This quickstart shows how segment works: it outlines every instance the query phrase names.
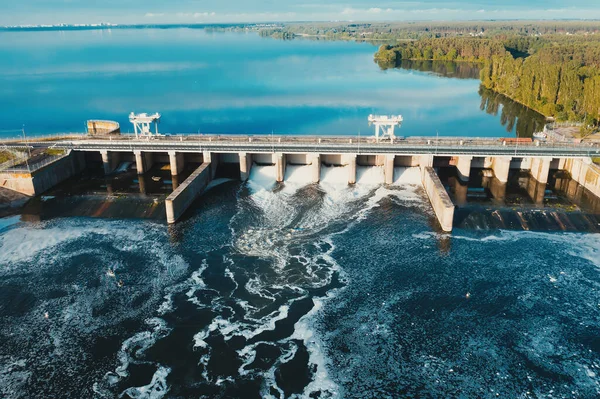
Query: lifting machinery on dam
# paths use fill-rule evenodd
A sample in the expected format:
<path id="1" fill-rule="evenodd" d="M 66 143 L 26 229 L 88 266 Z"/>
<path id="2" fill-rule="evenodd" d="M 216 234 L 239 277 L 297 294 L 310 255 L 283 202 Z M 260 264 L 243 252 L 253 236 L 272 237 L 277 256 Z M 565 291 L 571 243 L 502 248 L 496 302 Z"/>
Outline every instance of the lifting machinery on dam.
<path id="1" fill-rule="evenodd" d="M 400 126 L 404 118 L 400 115 L 393 115 L 389 116 L 385 115 L 374 115 L 372 114 L 368 116 L 369 125 L 375 125 L 375 133 L 376 141 L 378 142 L 382 139 L 389 138 L 392 143 L 395 138 L 394 131 L 396 126 L 400 127 Z"/>
<path id="2" fill-rule="evenodd" d="M 158 124 L 160 120 L 161 116 L 159 113 L 157 113 L 150 115 L 146 113 L 135 114 L 134 112 L 130 112 L 129 119 L 133 125 L 136 138 L 140 137 L 148 137 L 148 138 L 153 136 L 150 126 L 153 122 L 155 126 L 155 131 L 154 135 L 157 136 L 159 135 L 158 130 Z"/>

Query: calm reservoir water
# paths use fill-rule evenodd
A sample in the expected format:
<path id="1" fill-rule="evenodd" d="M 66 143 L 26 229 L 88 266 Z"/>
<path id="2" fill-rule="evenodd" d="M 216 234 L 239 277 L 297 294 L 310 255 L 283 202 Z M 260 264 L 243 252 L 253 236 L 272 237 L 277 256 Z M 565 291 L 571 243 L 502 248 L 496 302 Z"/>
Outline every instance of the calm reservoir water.
<path id="1" fill-rule="evenodd" d="M 203 133 L 352 135 L 373 133 L 367 122 L 368 114 L 403 114 L 405 121 L 400 134 L 407 136 L 437 135 L 450 136 L 514 136 L 521 116 L 521 135 L 532 135 L 531 119 L 539 120 L 539 115 L 512 107 L 505 116 L 499 101 L 488 102 L 489 96 L 480 96 L 477 69 L 453 75 L 453 67 L 433 66 L 422 63 L 414 68 L 383 71 L 372 61 L 376 46 L 365 43 L 311 41 L 304 40 L 283 41 L 260 38 L 257 34 L 211 33 L 195 29 L 143 29 L 51 32 L 0 32 L 0 108 L 0 137 L 14 136 L 23 125 L 30 135 L 84 131 L 87 119 L 106 119 L 119 121 L 124 132 L 133 131 L 127 117 L 130 112 L 160 112 L 164 116 L 160 127 L 163 132 Z M 432 70 L 462 78 L 449 79 L 430 72 Z"/>

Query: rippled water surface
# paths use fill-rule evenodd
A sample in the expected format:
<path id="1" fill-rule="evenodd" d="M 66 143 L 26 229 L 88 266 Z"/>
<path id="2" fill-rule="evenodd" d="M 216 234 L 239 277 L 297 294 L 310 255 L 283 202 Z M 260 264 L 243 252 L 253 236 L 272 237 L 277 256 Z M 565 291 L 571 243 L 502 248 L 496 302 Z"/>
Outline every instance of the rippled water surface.
<path id="1" fill-rule="evenodd" d="M 62 397 L 136 398 L 231 397 L 381 398 L 388 397 L 597 397 L 600 393 L 600 300 L 600 238 L 593 234 L 457 230 L 450 236 L 435 233 L 435 221 L 421 188 L 413 184 L 410 169 L 396 185 L 385 187 L 374 183 L 376 171 L 358 170 L 375 175 L 353 188 L 346 187 L 343 168 L 324 168 L 321 185 L 307 184 L 301 167 L 289 167 L 285 185 L 273 185 L 273 167 L 255 167 L 249 183 L 231 182 L 212 188 L 182 223 L 171 229 L 158 222 L 67 217 L 29 223 L 14 217 L 2 220 L 0 234 L 0 392 L 1 398 Z"/>
<path id="2" fill-rule="evenodd" d="M 106 119 L 119 121 L 124 132 L 133 131 L 127 117 L 130 112 L 159 112 L 163 114 L 160 130 L 171 133 L 296 134 L 337 135 L 374 135 L 366 120 L 369 114 L 402 114 L 406 120 L 399 134 L 406 136 L 451 136 L 498 137 L 533 134 L 540 116 L 525 111 L 515 103 L 479 91 L 479 80 L 476 66 L 441 63 L 416 63 L 383 72 L 372 60 L 377 47 L 367 43 L 333 42 L 301 40 L 285 41 L 261 38 L 255 33 L 210 33 L 197 29 L 117 29 L 119 30 L 30 32 L 0 32 L 0 108 L 0 137 L 15 136 L 24 124 L 28 135 L 84 131 L 87 119 Z"/>

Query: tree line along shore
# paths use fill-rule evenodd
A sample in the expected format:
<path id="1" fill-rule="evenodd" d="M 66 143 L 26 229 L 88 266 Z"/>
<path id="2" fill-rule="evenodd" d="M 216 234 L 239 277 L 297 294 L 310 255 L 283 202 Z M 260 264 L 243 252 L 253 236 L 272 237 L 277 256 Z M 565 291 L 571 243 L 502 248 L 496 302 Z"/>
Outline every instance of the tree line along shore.
<path id="1" fill-rule="evenodd" d="M 274 29 L 264 29 L 260 31 L 261 36 L 289 39 L 301 36 L 315 39 L 368 41 L 380 46 L 374 58 L 382 69 L 399 67 L 406 61 L 426 61 L 473 62 L 479 64 L 481 84 L 484 88 L 492 90 L 558 121 L 582 122 L 585 129 L 596 130 L 600 120 L 600 21 L 469 21 L 463 22 L 333 23 L 290 24 Z"/>
<path id="2" fill-rule="evenodd" d="M 543 114 L 561 121 L 571 121 L 582 122 L 587 126 L 598 126 L 600 118 L 600 36 L 551 35 L 547 37 L 524 37 L 496 38 L 464 37 L 425 39 L 391 45 L 382 45 L 375 55 L 375 61 L 383 68 L 395 67 L 403 60 L 424 60 L 465 61 L 481 63 L 480 79 L 483 86 L 502 94 Z"/>

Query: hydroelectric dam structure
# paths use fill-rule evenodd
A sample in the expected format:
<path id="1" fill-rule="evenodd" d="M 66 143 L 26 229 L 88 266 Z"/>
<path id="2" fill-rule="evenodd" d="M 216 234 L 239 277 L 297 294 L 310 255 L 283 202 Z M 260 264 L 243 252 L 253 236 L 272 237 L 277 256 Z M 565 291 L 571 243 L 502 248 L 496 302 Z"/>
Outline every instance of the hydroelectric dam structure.
<path id="1" fill-rule="evenodd" d="M 64 150 L 64 154 L 38 164 L 14 165 L 0 170 L 0 186 L 33 196 L 38 195 L 79 172 L 91 161 L 101 162 L 105 174 L 110 176 L 125 160 L 134 164 L 138 174 L 144 174 L 156 163 L 168 164 L 175 183 L 187 162 L 200 165 L 181 184 L 174 184 L 174 190 L 165 200 L 167 223 L 175 223 L 203 191 L 221 166 L 239 169 L 239 179 L 246 181 L 254 165 L 272 165 L 275 170 L 274 180 L 285 184 L 285 170 L 288 165 L 305 165 L 310 172 L 309 182 L 320 183 L 322 166 L 344 168 L 349 186 L 357 183 L 357 166 L 383 168 L 384 184 L 393 184 L 397 168 L 413 168 L 419 171 L 422 184 L 442 230 L 451 232 L 455 207 L 436 172 L 438 166 L 454 166 L 461 181 L 468 181 L 473 167 L 489 169 L 498 183 L 493 190 L 502 191 L 511 169 L 527 170 L 536 181 L 542 184 L 546 183 L 551 170 L 565 170 L 576 181 L 594 194 L 600 197 L 600 168 L 592 162 L 592 157 L 600 157 L 600 146 L 591 144 L 567 143 L 523 142 L 517 139 L 427 138 L 409 138 L 391 141 L 376 138 L 336 137 L 211 135 L 172 135 L 139 137 L 117 134 L 82 134 L 49 139 L 41 138 L 29 141 L 17 140 L 3 143 L 7 147 L 49 148 Z"/>

